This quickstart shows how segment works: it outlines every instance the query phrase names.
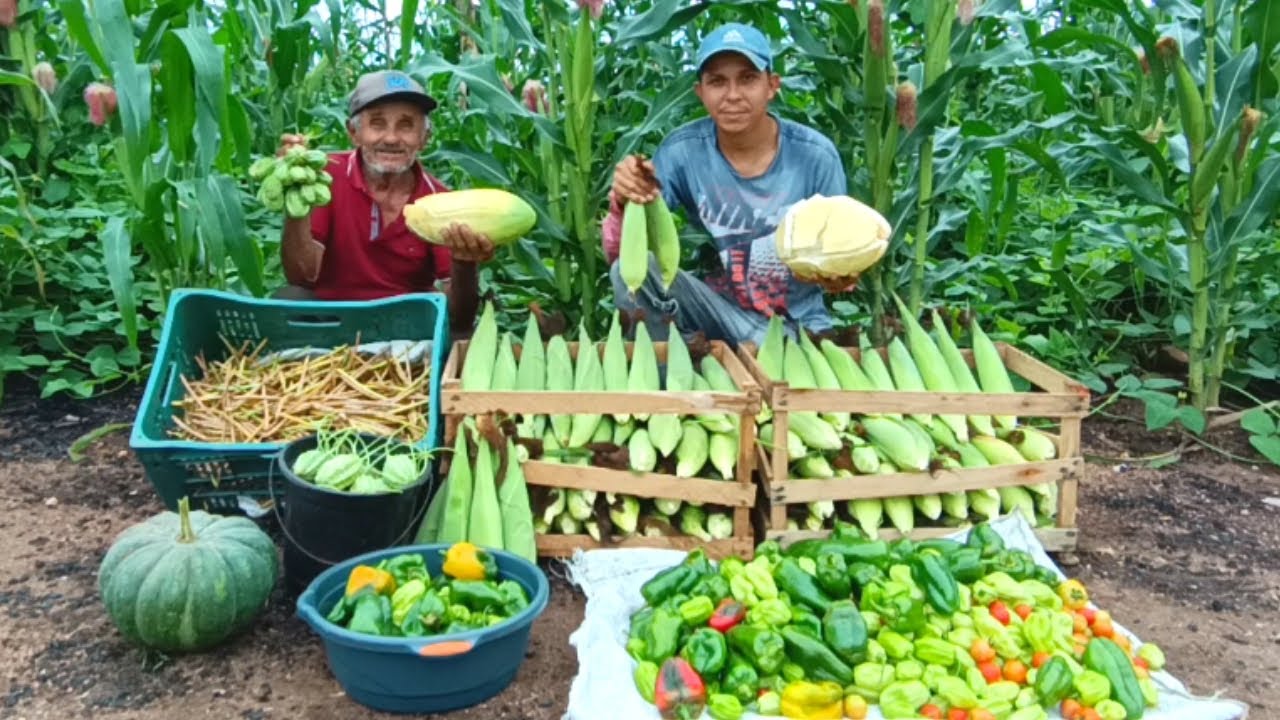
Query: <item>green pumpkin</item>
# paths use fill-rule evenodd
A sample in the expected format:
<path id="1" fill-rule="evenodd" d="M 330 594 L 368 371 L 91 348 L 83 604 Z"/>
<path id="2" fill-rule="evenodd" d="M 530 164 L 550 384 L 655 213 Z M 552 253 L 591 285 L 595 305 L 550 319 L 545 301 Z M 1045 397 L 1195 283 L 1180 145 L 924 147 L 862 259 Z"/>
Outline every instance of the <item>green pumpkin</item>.
<path id="1" fill-rule="evenodd" d="M 271 538 L 249 519 L 190 510 L 187 498 L 180 500 L 178 513 L 164 512 L 121 532 L 108 551 L 99 569 L 99 590 L 110 617 L 126 640 L 165 652 L 197 651 L 213 647 L 249 625 L 262 610 L 276 582 L 278 569 L 276 548 Z"/>

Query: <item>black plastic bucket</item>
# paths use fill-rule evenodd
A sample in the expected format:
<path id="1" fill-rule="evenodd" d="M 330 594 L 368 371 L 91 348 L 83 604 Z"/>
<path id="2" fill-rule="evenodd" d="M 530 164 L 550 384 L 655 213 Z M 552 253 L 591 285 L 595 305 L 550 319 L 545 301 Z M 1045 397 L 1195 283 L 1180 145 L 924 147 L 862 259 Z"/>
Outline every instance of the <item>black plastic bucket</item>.
<path id="1" fill-rule="evenodd" d="M 400 545 L 413 539 L 429 496 L 434 461 L 428 462 L 421 477 L 413 484 L 395 492 L 369 495 L 345 493 L 320 487 L 298 477 L 291 468 L 298 455 L 317 446 L 317 437 L 312 435 L 297 440 L 282 448 L 277 457 L 276 468 L 284 479 L 282 530 L 284 534 L 284 575 L 286 591 L 292 596 L 299 595 L 318 574 L 355 556 Z M 379 449 L 383 443 L 404 444 L 396 440 L 365 434 L 361 439 Z"/>

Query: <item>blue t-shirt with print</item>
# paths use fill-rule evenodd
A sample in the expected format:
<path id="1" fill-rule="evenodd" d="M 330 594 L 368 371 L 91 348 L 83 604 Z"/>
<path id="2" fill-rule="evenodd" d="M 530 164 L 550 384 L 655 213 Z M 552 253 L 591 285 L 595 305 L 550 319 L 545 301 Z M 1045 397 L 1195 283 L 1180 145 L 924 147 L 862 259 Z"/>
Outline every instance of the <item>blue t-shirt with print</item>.
<path id="1" fill-rule="evenodd" d="M 776 255 L 774 233 L 789 206 L 814 195 L 843 195 L 848 193 L 844 168 L 833 142 L 815 129 L 770 114 L 779 124 L 779 149 L 770 167 L 758 177 L 744 178 L 730 165 L 717 146 L 715 122 L 709 117 L 690 122 L 668 135 L 654 154 L 653 161 L 666 203 L 672 208 L 683 207 L 689 221 L 713 237 L 726 272 L 723 280 L 708 279 L 743 307 L 766 315 L 783 311 L 814 332 L 832 328 L 819 286 L 796 280 Z"/>

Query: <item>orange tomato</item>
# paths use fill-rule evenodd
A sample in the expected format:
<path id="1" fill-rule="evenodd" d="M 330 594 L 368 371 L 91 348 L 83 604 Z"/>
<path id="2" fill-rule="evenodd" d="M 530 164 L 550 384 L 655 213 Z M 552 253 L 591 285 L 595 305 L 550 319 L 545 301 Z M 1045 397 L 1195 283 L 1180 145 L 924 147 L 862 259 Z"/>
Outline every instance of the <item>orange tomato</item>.
<path id="1" fill-rule="evenodd" d="M 1148 661 L 1144 658 L 1138 657 L 1133 660 L 1133 665 L 1137 668 L 1141 668 L 1147 670 L 1150 668 Z"/>
<path id="2" fill-rule="evenodd" d="M 1000 600 L 996 600 L 990 604 L 988 610 L 993 617 L 1002 624 L 1008 626 L 1011 621 L 1011 617 L 1010 612 L 1006 604 Z"/>
<path id="3" fill-rule="evenodd" d="M 925 705 L 920 708 L 919 712 L 922 717 L 929 718 L 933 720 L 942 720 L 943 716 L 943 712 L 941 708 L 934 704 L 930 703 Z"/>
<path id="4" fill-rule="evenodd" d="M 977 708 L 972 710 L 971 709 L 969 716 L 970 720 L 997 720 L 994 714 L 987 710 L 982 708 Z"/>
<path id="5" fill-rule="evenodd" d="M 996 653 L 989 643 L 985 639 L 977 638 L 972 643 L 970 649 L 970 654 L 974 661 L 978 663 L 982 663 L 996 659 Z"/>
<path id="6" fill-rule="evenodd" d="M 1080 716 L 1080 720 L 1102 720 L 1100 714 L 1093 708 L 1085 708 Z"/>
<path id="7" fill-rule="evenodd" d="M 953 708 L 948 711 L 947 720 L 970 720 L 969 714 L 966 710 L 958 708 Z"/>
<path id="8" fill-rule="evenodd" d="M 1032 661 L 1032 667 L 1039 669 L 1053 656 L 1050 653 L 1044 652 L 1035 652 Z"/>
<path id="9" fill-rule="evenodd" d="M 1128 637 L 1121 633 L 1114 633 L 1112 639 L 1118 646 L 1125 651 L 1126 655 L 1131 654 L 1132 647 L 1131 642 Z"/>
<path id="10" fill-rule="evenodd" d="M 1084 615 L 1087 622 L 1091 624 L 1099 611 L 1092 607 L 1085 607 L 1078 611 Z"/>
<path id="11" fill-rule="evenodd" d="M 1083 615 L 1077 614 L 1073 616 L 1073 633 L 1078 634 L 1083 634 L 1088 632 L 1089 624 Z"/>
<path id="12" fill-rule="evenodd" d="M 1005 664 L 1003 668 L 1003 679 L 1020 684 L 1025 684 L 1027 678 L 1028 670 L 1025 664 L 1015 659 L 1010 659 Z"/>
<path id="13" fill-rule="evenodd" d="M 1083 708 L 1080 702 L 1075 699 L 1067 698 L 1061 704 L 1060 710 L 1064 720 L 1079 720 L 1083 712 Z"/>
<path id="14" fill-rule="evenodd" d="M 1025 604 L 1018 604 L 1015 608 L 1016 613 L 1021 619 L 1026 620 L 1032 612 L 1033 610 L 1032 606 Z"/>
<path id="15" fill-rule="evenodd" d="M 1002 669 L 996 660 L 989 660 L 978 664 L 978 667 L 984 678 L 989 684 L 1000 681 L 1002 677 Z"/>
<path id="16" fill-rule="evenodd" d="M 1100 617 L 1095 621 L 1091 627 L 1092 632 L 1094 636 L 1104 638 L 1113 639 L 1116 635 L 1114 628 L 1110 619 L 1103 619 Z"/>

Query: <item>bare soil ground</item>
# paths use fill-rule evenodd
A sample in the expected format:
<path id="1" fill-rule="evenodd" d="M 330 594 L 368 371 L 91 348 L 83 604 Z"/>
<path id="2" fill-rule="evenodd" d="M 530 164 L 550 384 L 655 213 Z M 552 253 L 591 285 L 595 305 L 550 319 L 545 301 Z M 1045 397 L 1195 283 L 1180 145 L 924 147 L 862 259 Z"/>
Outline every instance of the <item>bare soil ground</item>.
<path id="1" fill-rule="evenodd" d="M 170 658 L 147 657 L 121 640 L 103 610 L 96 589 L 97 566 L 117 532 L 163 509 L 129 448 L 126 433 L 111 434 L 91 447 L 82 463 L 70 462 L 66 450 L 76 437 L 108 422 L 131 422 L 138 397 L 135 390 L 87 403 L 36 399 L 29 389 L 11 387 L 0 412 L 0 706 L 0 718 L 48 719 L 213 717 L 246 719 L 353 720 L 394 717 L 365 710 L 345 697 L 329 672 L 321 646 L 279 591 L 251 631 L 209 654 Z M 1280 717 L 1280 532 L 1280 507 L 1263 500 L 1280 498 L 1280 475 L 1274 467 L 1234 463 L 1206 450 L 1185 455 L 1179 463 L 1154 470 L 1128 460 L 1165 451 L 1177 441 L 1125 421 L 1099 420 L 1086 423 L 1086 451 L 1093 456 L 1080 492 L 1081 563 L 1071 568 L 1120 622 L 1165 648 L 1172 671 L 1198 694 L 1220 694 L 1249 703 L 1255 718 Z M 578 658 L 567 640 L 582 618 L 584 597 L 565 581 L 559 563 L 543 563 L 552 579 L 552 602 L 535 625 L 527 657 L 514 684 L 491 701 L 448 717 L 553 720 L 563 714 Z M 1248 452 L 1242 438 L 1227 431 L 1211 438 L 1214 443 L 1242 456 Z"/>

